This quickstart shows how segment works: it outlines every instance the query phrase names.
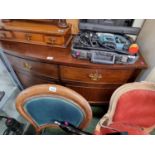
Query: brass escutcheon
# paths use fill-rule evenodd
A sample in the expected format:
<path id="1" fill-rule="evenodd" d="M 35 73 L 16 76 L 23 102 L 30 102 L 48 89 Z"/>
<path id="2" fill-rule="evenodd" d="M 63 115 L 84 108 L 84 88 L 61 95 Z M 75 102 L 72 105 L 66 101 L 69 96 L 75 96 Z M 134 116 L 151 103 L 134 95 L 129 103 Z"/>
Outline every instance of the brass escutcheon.
<path id="1" fill-rule="evenodd" d="M 95 73 L 90 73 L 89 76 L 91 79 L 91 80 L 96 81 L 101 79 L 102 77 L 102 75 L 96 71 Z"/>
<path id="2" fill-rule="evenodd" d="M 32 68 L 32 66 L 26 62 L 24 62 L 24 68 L 30 71 Z"/>

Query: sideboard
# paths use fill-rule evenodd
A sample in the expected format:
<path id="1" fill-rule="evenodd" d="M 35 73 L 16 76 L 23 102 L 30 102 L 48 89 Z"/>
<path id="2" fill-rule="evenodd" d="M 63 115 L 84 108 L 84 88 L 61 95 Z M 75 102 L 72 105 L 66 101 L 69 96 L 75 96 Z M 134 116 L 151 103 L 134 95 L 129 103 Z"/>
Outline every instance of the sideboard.
<path id="1" fill-rule="evenodd" d="M 79 60 L 72 57 L 70 47 L 64 48 L 51 47 L 40 45 L 34 45 L 30 44 L 5 41 L 1 41 L 1 45 L 6 55 L 19 79 L 24 87 L 25 88 L 29 87 L 33 85 L 45 83 L 54 83 L 58 84 L 63 85 L 72 89 L 79 93 L 88 100 L 90 104 L 98 105 L 102 105 L 108 103 L 111 96 L 114 91 L 121 85 L 125 83 L 134 81 L 138 75 L 142 70 L 147 68 L 147 65 L 143 57 L 140 54 L 139 60 L 135 64 L 125 65 L 115 65 L 93 64 L 86 60 Z"/>

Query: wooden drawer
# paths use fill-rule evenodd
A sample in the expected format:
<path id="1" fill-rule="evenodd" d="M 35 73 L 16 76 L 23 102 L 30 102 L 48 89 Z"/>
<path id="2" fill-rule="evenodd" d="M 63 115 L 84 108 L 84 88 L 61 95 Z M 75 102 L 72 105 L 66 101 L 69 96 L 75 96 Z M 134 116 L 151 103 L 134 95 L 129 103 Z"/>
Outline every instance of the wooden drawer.
<path id="1" fill-rule="evenodd" d="M 58 69 L 57 65 L 49 64 L 36 61 L 32 61 L 30 60 L 24 59 L 10 55 L 7 54 L 7 57 L 10 62 L 14 68 L 18 68 L 25 71 L 32 73 L 38 74 L 39 76 L 43 76 L 51 78 L 58 79 Z"/>
<path id="2" fill-rule="evenodd" d="M 25 89 L 26 88 L 34 85 L 41 84 L 50 84 L 55 83 L 57 82 L 50 79 L 40 78 L 42 77 L 36 76 L 37 75 L 31 73 L 31 74 L 27 72 L 27 73 L 22 71 L 16 70 L 15 71 L 15 72 L 19 80 Z"/>
<path id="3" fill-rule="evenodd" d="M 0 39 L 12 39 L 13 37 L 13 35 L 11 31 L 0 30 Z"/>
<path id="4" fill-rule="evenodd" d="M 50 35 L 43 33 L 42 34 L 38 33 L 27 32 L 13 31 L 6 30 L 4 31 L 0 31 L 0 40 L 5 40 L 18 42 L 22 42 L 26 43 L 35 44 L 51 46 L 56 47 L 60 47 L 64 48 L 67 47 L 70 42 L 72 38 L 73 37 L 69 34 L 64 36 L 60 35 Z"/>
<path id="5" fill-rule="evenodd" d="M 36 42 L 43 42 L 43 35 L 42 34 L 28 33 L 30 32 L 25 33 L 27 32 L 18 32 L 14 31 L 13 34 L 15 38 L 13 39 L 16 39 L 20 41 Z"/>
<path id="6" fill-rule="evenodd" d="M 64 37 L 56 36 L 44 35 L 44 40 L 46 44 L 53 45 L 61 45 L 65 44 L 65 42 Z"/>
<path id="7" fill-rule="evenodd" d="M 65 84 L 65 86 L 74 90 L 80 94 L 88 101 L 89 101 L 90 104 L 107 104 L 109 101 L 112 94 L 116 89 L 118 87 L 93 87 L 89 86 L 91 87 L 77 86 L 75 85 Z"/>
<path id="8" fill-rule="evenodd" d="M 124 83 L 129 81 L 131 77 L 134 72 L 134 70 L 132 69 L 124 69 L 126 70 L 120 69 L 96 69 L 80 68 L 74 67 L 62 66 L 60 67 L 61 73 L 62 82 L 63 81 L 73 81 L 89 83 L 108 84 L 119 84 Z"/>
<path id="9" fill-rule="evenodd" d="M 0 40 L 10 41 L 17 42 L 21 42 L 31 44 L 43 45 L 48 46 L 65 48 L 68 46 L 71 41 L 72 37 L 71 32 L 71 25 L 69 24 L 67 28 L 61 28 L 55 25 L 46 23 L 39 23 L 31 21 L 27 22 L 27 21 L 18 20 L 10 21 L 8 19 L 8 22 L 4 22 L 3 27 L 0 27 Z M 10 39 L 10 37 L 5 37 L 11 32 L 12 35 Z M 5 33 L 6 33 L 8 34 L 6 35 Z M 2 31 L 6 31 L 4 32 Z"/>

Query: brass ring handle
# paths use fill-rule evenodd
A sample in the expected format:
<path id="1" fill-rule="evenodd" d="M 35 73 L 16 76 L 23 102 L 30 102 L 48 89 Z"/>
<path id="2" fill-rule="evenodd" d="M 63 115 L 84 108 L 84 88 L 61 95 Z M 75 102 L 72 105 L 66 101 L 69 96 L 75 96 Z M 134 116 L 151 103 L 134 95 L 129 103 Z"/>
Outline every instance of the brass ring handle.
<path id="1" fill-rule="evenodd" d="M 32 68 L 32 66 L 26 62 L 23 63 L 25 69 L 26 69 L 30 71 Z"/>
<path id="2" fill-rule="evenodd" d="M 95 73 L 93 73 L 89 74 L 89 78 L 94 81 L 96 81 L 102 79 L 102 75 L 97 72 Z"/>

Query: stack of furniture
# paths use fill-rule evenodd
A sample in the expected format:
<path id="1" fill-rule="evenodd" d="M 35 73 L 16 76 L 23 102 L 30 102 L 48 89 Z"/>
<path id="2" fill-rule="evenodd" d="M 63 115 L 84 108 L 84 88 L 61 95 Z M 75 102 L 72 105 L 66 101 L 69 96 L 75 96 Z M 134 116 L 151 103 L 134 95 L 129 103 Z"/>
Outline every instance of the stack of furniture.
<path id="1" fill-rule="evenodd" d="M 63 27 L 59 26 L 54 22 L 41 20 L 37 21 L 29 20 L 10 20 L 8 21 L 4 21 L 1 27 L 0 34 L 1 45 L 6 55 L 19 79 L 24 87 L 26 88 L 36 84 L 40 84 L 53 83 L 62 85 L 70 88 L 74 90 L 79 93 L 88 100 L 90 104 L 101 105 L 108 103 L 111 96 L 114 91 L 121 85 L 125 83 L 134 81 L 142 69 L 148 68 L 146 62 L 140 54 L 139 60 L 135 64 L 125 65 L 113 65 L 93 64 L 86 60 L 80 60 L 76 59 L 71 56 L 71 25 L 63 21 Z"/>

